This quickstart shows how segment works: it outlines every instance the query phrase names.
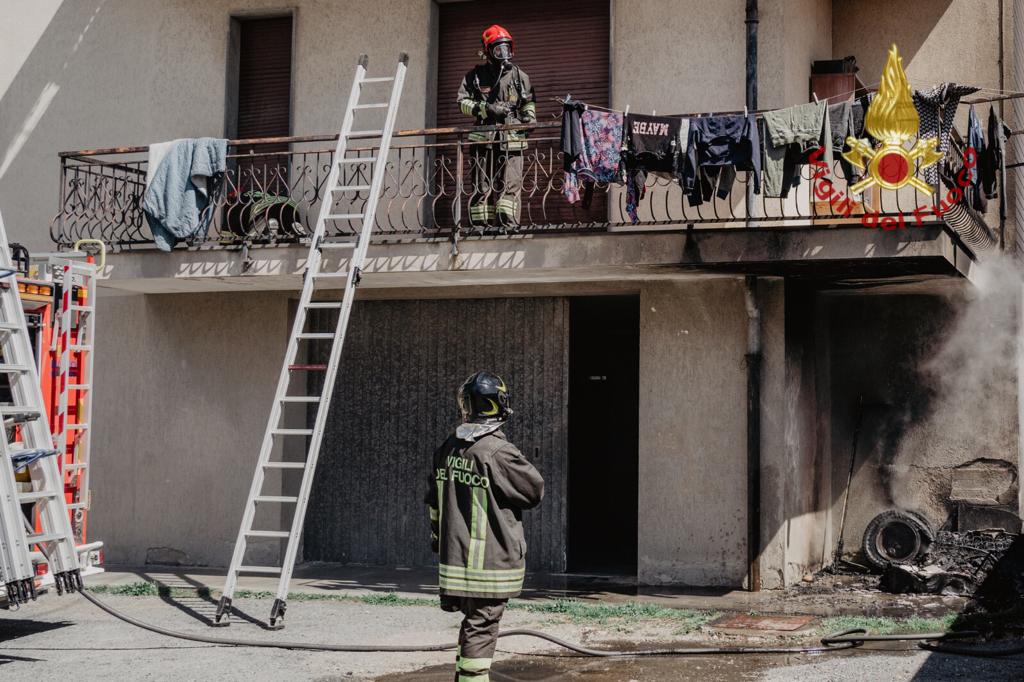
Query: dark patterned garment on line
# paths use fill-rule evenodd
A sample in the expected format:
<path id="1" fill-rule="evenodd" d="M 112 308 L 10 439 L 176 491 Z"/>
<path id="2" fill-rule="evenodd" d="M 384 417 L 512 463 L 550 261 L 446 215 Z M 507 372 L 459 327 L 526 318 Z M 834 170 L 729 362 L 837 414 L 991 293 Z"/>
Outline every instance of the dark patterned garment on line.
<path id="1" fill-rule="evenodd" d="M 918 138 L 938 137 L 937 150 L 944 154 L 948 151 L 950 132 L 952 128 L 960 98 L 978 91 L 978 87 L 949 83 L 944 83 L 923 91 L 914 91 L 913 100 L 920 119 Z M 939 176 L 938 165 L 934 164 L 923 170 L 924 179 L 931 185 L 937 184 Z"/>

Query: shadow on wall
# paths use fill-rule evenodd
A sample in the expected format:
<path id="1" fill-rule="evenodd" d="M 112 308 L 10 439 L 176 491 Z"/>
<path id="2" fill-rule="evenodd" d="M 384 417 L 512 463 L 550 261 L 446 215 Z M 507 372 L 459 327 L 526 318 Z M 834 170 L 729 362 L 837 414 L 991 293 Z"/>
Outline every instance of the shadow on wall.
<path id="1" fill-rule="evenodd" d="M 904 3 L 893 3 L 886 0 L 848 0 L 832 4 L 832 34 L 833 56 L 856 55 L 862 75 L 867 75 L 866 84 L 874 85 L 883 69 L 888 48 L 895 42 L 898 46 L 906 67 L 910 67 L 914 59 L 952 4 L 954 0 L 933 0 L 926 2 Z"/>
<path id="2" fill-rule="evenodd" d="M 921 512 L 936 529 L 947 521 L 960 503 L 1004 506 L 1017 512 L 1018 485 L 1016 392 L 1017 326 L 1015 308 L 1022 276 L 1012 264 L 991 258 L 974 282 L 953 296 L 886 296 L 836 297 L 831 308 L 832 362 L 832 448 L 834 504 L 841 505 L 854 446 L 859 396 L 864 396 L 846 529 L 846 547 L 853 551 L 871 518 L 887 509 L 898 508 Z"/>
<path id="3" fill-rule="evenodd" d="M 68 76 L 68 70 L 107 0 L 97 0 L 96 4 L 88 13 L 80 8 L 71 7 L 74 3 L 63 3 L 44 35 L 36 44 L 11 87 L 6 90 L 0 100 L 0 121 L 8 121 L 9 129 L 5 126 L 0 130 L 3 155 L 0 159 L 0 181 L 5 176 L 47 112 Z M 39 93 L 26 111 L 24 107 L 28 102 L 28 98 L 22 98 L 26 88 L 32 88 L 35 84 L 24 82 L 32 76 L 23 76 L 26 65 L 35 65 L 42 61 L 47 63 L 37 71 L 52 79 L 41 86 Z M 55 41 L 63 47 L 55 49 Z M 55 63 L 62 58 L 59 68 Z"/>

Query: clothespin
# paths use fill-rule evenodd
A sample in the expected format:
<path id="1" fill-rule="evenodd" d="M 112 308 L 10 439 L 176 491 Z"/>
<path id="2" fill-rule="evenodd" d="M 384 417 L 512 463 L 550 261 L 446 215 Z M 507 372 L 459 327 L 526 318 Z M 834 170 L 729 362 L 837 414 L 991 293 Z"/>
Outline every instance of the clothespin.
<path id="1" fill-rule="evenodd" d="M 627 104 L 624 114 L 627 115 L 629 114 L 630 106 L 631 105 Z"/>
<path id="2" fill-rule="evenodd" d="M 746 104 L 744 107 L 744 117 L 747 117 L 748 115 L 748 108 Z"/>
<path id="3" fill-rule="evenodd" d="M 819 99 L 816 93 L 812 91 L 812 95 L 814 99 L 815 103 L 819 103 Z"/>
<path id="4" fill-rule="evenodd" d="M 652 109 L 652 116 L 656 115 L 656 110 Z"/>

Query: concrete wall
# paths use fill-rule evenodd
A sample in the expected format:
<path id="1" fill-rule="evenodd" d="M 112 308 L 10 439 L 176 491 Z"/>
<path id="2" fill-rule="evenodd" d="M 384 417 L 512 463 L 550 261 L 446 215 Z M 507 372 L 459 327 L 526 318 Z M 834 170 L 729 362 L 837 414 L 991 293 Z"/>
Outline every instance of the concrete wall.
<path id="1" fill-rule="evenodd" d="M 739 585 L 746 573 L 745 376 L 746 323 L 742 279 L 729 278 L 689 282 L 650 283 L 641 292 L 638 580 L 645 584 L 680 583 L 699 585 Z"/>
<path id="2" fill-rule="evenodd" d="M 417 129 L 431 121 L 434 108 L 434 41 L 436 6 L 429 0 L 385 0 L 369 3 L 353 0 L 261 0 L 193 2 L 189 0 L 100 0 L 96 2 L 63 1 L 28 55 L 26 44 L 18 48 L 25 60 L 0 100 L 0 199 L 11 241 L 21 241 L 34 250 L 51 249 L 47 226 L 58 208 L 59 150 L 147 144 L 181 137 L 224 136 L 225 130 L 228 36 L 231 15 L 268 13 L 288 6 L 296 11 L 292 110 L 294 135 L 329 133 L 338 129 L 358 54 L 368 52 L 373 73 L 391 73 L 399 51 L 410 53 L 410 65 L 398 126 Z M 25 25 L 26 35 L 43 23 L 45 13 Z"/>
<path id="3" fill-rule="evenodd" d="M 105 542 L 108 563 L 171 563 L 227 565 L 250 483 L 287 338 L 287 296 L 282 293 L 235 293 L 228 294 L 100 296 L 97 317 L 97 347 L 94 384 L 92 498 L 89 535 Z"/>

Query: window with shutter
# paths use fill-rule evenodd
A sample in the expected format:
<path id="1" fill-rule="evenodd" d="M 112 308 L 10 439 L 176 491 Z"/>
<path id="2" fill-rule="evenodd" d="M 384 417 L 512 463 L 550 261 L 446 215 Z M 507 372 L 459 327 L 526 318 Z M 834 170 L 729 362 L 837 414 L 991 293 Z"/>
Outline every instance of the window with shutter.
<path id="1" fill-rule="evenodd" d="M 235 25 L 237 72 L 236 114 L 232 134 L 237 139 L 262 139 L 290 136 L 291 129 L 292 16 L 283 16 L 237 19 Z M 241 156 L 234 160 L 229 213 L 226 217 L 227 227 L 237 234 L 266 234 L 272 219 L 285 228 L 296 220 L 294 215 L 277 205 L 278 197 L 287 197 L 289 193 L 289 157 L 279 153 L 289 151 L 288 143 L 241 145 L 232 151 Z"/>

